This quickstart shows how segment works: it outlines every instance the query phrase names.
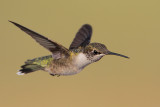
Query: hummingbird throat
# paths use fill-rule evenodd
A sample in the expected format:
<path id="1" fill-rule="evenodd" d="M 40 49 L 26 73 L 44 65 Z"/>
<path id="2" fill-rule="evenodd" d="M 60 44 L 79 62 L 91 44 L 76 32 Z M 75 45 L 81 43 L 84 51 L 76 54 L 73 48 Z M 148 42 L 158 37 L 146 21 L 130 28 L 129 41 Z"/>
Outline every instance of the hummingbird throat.
<path id="1" fill-rule="evenodd" d="M 104 55 L 99 55 L 93 56 L 89 54 L 79 53 L 76 57 L 74 61 L 76 62 L 74 62 L 78 67 L 78 68 L 82 69 L 86 66 L 101 59 L 103 56 Z"/>

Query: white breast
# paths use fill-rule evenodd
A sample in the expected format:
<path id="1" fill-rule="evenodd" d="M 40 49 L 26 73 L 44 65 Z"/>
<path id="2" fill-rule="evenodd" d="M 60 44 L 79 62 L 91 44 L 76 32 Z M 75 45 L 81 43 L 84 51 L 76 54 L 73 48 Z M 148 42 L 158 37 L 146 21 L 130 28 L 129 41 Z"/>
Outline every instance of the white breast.
<path id="1" fill-rule="evenodd" d="M 75 57 L 74 64 L 80 69 L 82 69 L 86 66 L 91 63 L 91 61 L 87 59 L 86 55 L 82 53 L 80 53 Z"/>

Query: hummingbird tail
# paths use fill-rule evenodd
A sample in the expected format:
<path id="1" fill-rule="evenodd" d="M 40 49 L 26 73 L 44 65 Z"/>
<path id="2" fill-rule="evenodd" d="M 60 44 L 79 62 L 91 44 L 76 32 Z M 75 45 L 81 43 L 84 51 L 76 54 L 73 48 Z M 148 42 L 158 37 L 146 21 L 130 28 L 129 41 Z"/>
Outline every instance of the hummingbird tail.
<path id="1" fill-rule="evenodd" d="M 21 68 L 17 74 L 19 75 L 23 75 L 29 73 L 39 70 L 44 70 L 45 67 L 49 65 L 47 64 L 51 64 L 49 63 L 53 60 L 52 55 L 47 55 L 49 56 L 45 56 L 36 58 L 29 60 L 26 61 L 24 65 L 21 66 Z"/>
<path id="2" fill-rule="evenodd" d="M 23 75 L 26 74 L 39 70 L 43 70 L 43 67 L 39 66 L 41 65 L 33 64 L 26 64 L 20 67 L 23 69 L 18 70 L 20 71 L 16 73 L 19 75 Z"/>

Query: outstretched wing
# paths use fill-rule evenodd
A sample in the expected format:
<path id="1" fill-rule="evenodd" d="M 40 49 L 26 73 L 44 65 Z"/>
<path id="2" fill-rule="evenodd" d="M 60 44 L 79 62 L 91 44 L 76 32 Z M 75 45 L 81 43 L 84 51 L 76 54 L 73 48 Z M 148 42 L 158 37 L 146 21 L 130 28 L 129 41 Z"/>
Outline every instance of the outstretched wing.
<path id="1" fill-rule="evenodd" d="M 23 31 L 28 34 L 34 39 L 41 45 L 47 49 L 51 52 L 52 52 L 52 55 L 54 59 L 58 59 L 64 57 L 62 58 L 70 56 L 69 55 L 69 50 L 61 45 L 57 43 L 52 41 L 45 37 L 29 29 L 14 22 L 10 21 L 8 22 L 10 22 L 17 26 L 18 27 Z"/>
<path id="2" fill-rule="evenodd" d="M 77 33 L 74 39 L 69 48 L 70 49 L 75 49 L 79 47 L 79 46 L 84 47 L 90 43 L 90 41 L 92 34 L 92 29 L 91 25 L 86 24 L 82 26 Z"/>

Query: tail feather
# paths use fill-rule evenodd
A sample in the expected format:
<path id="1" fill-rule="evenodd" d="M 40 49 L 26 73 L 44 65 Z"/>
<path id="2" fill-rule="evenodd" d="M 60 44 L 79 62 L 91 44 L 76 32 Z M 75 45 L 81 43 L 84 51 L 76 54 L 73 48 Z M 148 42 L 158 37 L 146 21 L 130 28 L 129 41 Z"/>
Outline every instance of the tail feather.
<path id="1" fill-rule="evenodd" d="M 39 70 L 44 70 L 44 66 L 45 67 L 53 60 L 52 55 L 47 55 L 49 56 L 45 56 L 36 58 L 29 60 L 26 61 L 24 65 L 21 66 L 21 68 L 17 74 L 19 75 L 23 75 L 29 73 Z"/>
<path id="2" fill-rule="evenodd" d="M 39 65 L 33 64 L 26 64 L 20 67 L 23 69 L 20 69 L 18 73 L 16 74 L 21 75 L 33 72 L 38 70 L 42 70 L 44 68 Z"/>

